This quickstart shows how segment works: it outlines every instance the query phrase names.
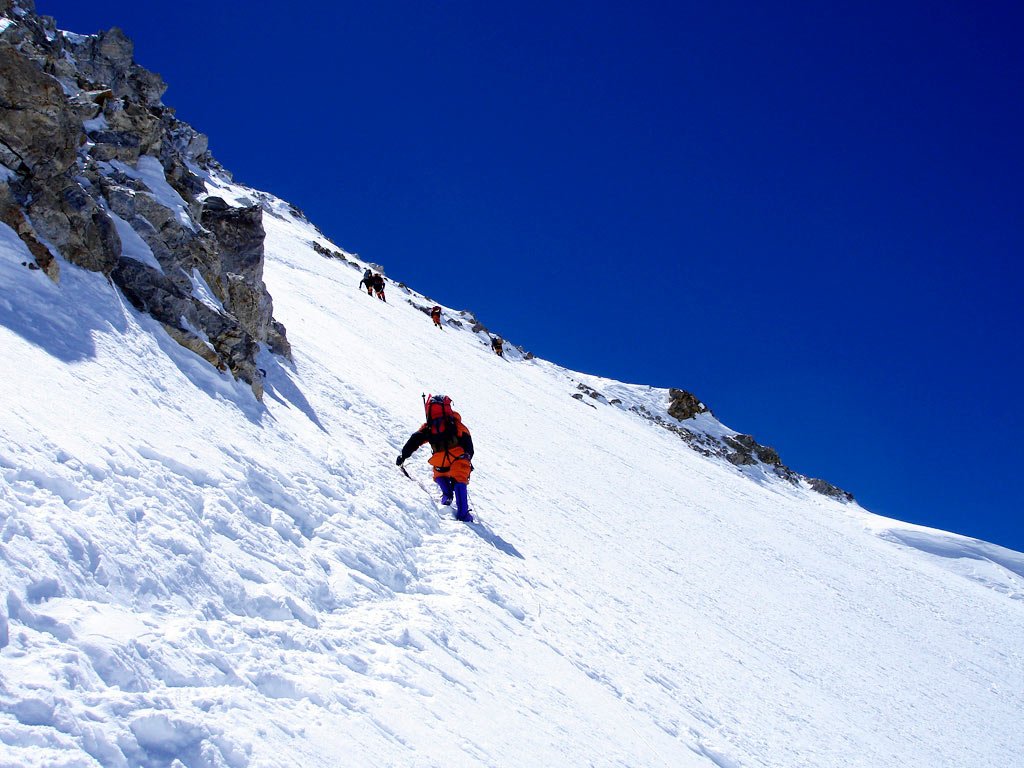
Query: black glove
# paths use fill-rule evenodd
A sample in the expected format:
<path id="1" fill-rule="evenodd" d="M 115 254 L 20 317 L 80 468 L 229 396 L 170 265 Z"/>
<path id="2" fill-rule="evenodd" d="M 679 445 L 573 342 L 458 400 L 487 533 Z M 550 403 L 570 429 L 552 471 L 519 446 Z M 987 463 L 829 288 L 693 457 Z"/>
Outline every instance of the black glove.
<path id="1" fill-rule="evenodd" d="M 399 454 L 395 462 L 397 466 L 401 466 L 404 462 L 405 458 L 402 454 Z"/>

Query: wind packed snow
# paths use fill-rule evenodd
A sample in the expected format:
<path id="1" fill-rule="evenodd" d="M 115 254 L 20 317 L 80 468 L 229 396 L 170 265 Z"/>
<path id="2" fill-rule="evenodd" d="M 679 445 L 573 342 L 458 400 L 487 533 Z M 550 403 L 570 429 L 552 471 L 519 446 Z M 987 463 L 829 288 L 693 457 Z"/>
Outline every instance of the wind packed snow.
<path id="1" fill-rule="evenodd" d="M 265 279 L 294 349 L 294 364 L 265 352 L 266 400 L 172 341 L 155 321 L 134 311 L 103 277 L 62 262 L 60 285 L 21 264 L 32 259 L 13 231 L 0 224 L 0 657 L 0 766 L 719 766 L 921 766 L 1024 766 L 1024 556 L 989 544 L 880 518 L 763 473 L 704 456 L 636 410 L 665 414 L 667 391 L 576 374 L 508 346 L 502 360 L 464 314 L 447 307 L 442 331 L 420 310 L 435 302 L 390 282 L 386 304 L 356 288 L 365 263 L 320 257 L 311 247 L 321 234 L 273 198 L 268 205 Z M 477 451 L 469 498 L 483 525 L 461 525 L 437 504 L 423 449 L 400 472 L 393 460 L 422 417 L 421 393 L 448 393 L 473 434 Z M 709 434 L 735 434 L 706 414 L 686 425 Z M 259 199 L 258 193 L 218 180 L 227 200 Z M 162 187 L 141 164 L 137 171 L 156 195 Z M 582 383 L 604 396 L 575 399 Z"/>
<path id="2" fill-rule="evenodd" d="M 223 314 L 225 309 L 221 301 L 216 296 L 204 279 L 197 268 L 193 268 L 191 273 L 188 276 L 192 284 L 193 295 L 205 305 L 210 308 Z"/>
<path id="3" fill-rule="evenodd" d="M 162 273 L 163 269 L 148 245 L 130 224 L 113 212 L 108 210 L 107 214 L 114 224 L 122 245 L 122 256 L 142 263 Z"/>
<path id="4" fill-rule="evenodd" d="M 88 133 L 107 130 L 109 129 L 109 125 L 106 119 L 106 115 L 101 114 L 94 118 L 83 121 L 83 128 Z"/>
<path id="5" fill-rule="evenodd" d="M 174 212 L 177 219 L 184 226 L 194 231 L 196 227 L 188 212 L 188 207 L 180 195 L 169 183 L 166 179 L 164 170 L 158 158 L 148 155 L 142 155 L 135 168 L 119 160 L 113 160 L 108 164 L 120 171 L 130 178 L 141 181 L 153 195 L 157 202 Z"/>

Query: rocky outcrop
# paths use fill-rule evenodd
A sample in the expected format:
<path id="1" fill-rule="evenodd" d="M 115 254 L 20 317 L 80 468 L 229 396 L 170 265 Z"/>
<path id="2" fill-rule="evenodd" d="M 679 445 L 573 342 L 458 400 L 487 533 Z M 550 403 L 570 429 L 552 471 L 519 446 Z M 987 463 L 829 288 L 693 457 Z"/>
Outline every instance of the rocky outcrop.
<path id="1" fill-rule="evenodd" d="M 66 172 L 75 162 L 82 127 L 72 111 L 66 108 L 67 99 L 58 81 L 41 71 L 37 65 L 11 44 L 0 45 L 0 124 L 3 128 L 1 139 L 4 164 L 16 172 L 29 174 L 41 181 L 56 177 Z"/>
<path id="2" fill-rule="evenodd" d="M 605 404 L 609 403 L 608 399 L 602 394 L 596 390 L 582 383 L 577 383 L 577 388 L 579 392 L 585 394 L 591 399 L 596 400 Z M 577 393 L 572 396 L 578 399 L 583 396 Z"/>
<path id="3" fill-rule="evenodd" d="M 693 418 L 698 414 L 708 412 L 708 408 L 692 393 L 679 389 L 673 388 L 669 390 L 669 396 L 670 400 L 668 408 L 668 412 L 670 416 L 681 421 Z"/>
<path id="4" fill-rule="evenodd" d="M 43 270 L 51 279 L 56 280 L 59 274 L 59 266 L 47 247 L 39 241 L 31 224 L 20 207 L 10 204 L 11 196 L 5 182 L 0 182 L 0 221 L 12 228 L 20 239 L 25 243 L 35 260 L 35 264 L 31 265 Z"/>
<path id="5" fill-rule="evenodd" d="M 758 475 L 774 476 L 798 487 L 802 481 L 812 490 L 843 502 L 853 502 L 853 495 L 825 481 L 806 477 L 784 465 L 779 454 L 774 448 L 758 443 L 753 436 L 745 434 L 732 434 L 718 435 L 707 432 L 697 425 L 684 425 L 679 422 L 691 420 L 700 413 L 710 413 L 709 409 L 694 396 L 682 390 L 670 389 L 666 413 L 669 418 L 660 413 L 652 413 L 650 409 L 642 405 L 631 405 L 628 410 L 673 433 L 685 441 L 694 450 L 705 456 L 723 459 L 739 469 Z M 618 398 L 608 401 L 583 385 L 578 385 L 578 389 L 601 401 L 622 407 Z M 579 400 L 580 394 L 573 394 Z"/>
<path id="6" fill-rule="evenodd" d="M 730 462 L 736 465 L 750 465 L 760 462 L 774 466 L 782 465 L 779 455 L 775 449 L 757 443 L 752 435 L 738 434 L 731 437 L 724 437 L 723 441 L 732 451 L 727 457 Z"/>
<path id="7" fill-rule="evenodd" d="M 352 267 L 357 267 L 360 265 L 355 260 L 351 259 L 343 252 L 339 250 L 334 250 L 322 245 L 316 241 L 311 241 L 312 248 L 320 255 L 326 258 L 336 259 L 344 262 Z M 407 288 L 403 284 L 398 284 L 400 288 Z M 302 216 L 301 211 L 298 216 Z"/>
<path id="8" fill-rule="evenodd" d="M 208 196 L 201 175 L 225 173 L 209 153 L 207 138 L 179 120 L 161 100 L 167 86 L 159 76 L 134 63 L 132 42 L 117 28 L 90 37 L 59 32 L 53 19 L 36 15 L 31 0 L 0 0 L 0 193 L 0 220 L 19 235 L 40 268 L 57 281 L 61 260 L 109 276 L 135 307 L 159 320 L 173 338 L 214 365 L 249 383 L 258 397 L 262 395 L 262 373 L 255 363 L 261 344 L 284 356 L 291 356 L 284 326 L 273 318 L 273 301 L 262 280 L 264 235 L 261 205 L 238 207 Z"/>
<path id="9" fill-rule="evenodd" d="M 806 478 L 808 485 L 817 492 L 843 502 L 848 503 L 854 501 L 854 495 L 824 480 L 813 478 Z"/>
<path id="10" fill-rule="evenodd" d="M 134 63 L 134 45 L 121 29 L 115 28 L 86 38 L 76 46 L 75 57 L 77 64 L 77 72 L 82 78 L 112 90 L 114 97 L 125 100 L 141 108 L 159 106 L 167 86 L 159 75 L 148 71 Z"/>

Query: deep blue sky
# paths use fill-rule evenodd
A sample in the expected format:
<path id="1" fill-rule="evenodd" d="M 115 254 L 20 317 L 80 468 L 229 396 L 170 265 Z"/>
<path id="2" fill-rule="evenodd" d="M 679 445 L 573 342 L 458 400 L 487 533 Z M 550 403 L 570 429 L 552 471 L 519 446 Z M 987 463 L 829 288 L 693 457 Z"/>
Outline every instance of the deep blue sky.
<path id="1" fill-rule="evenodd" d="M 1024 7 L 1019 3 L 934 2 L 764 3 L 388 2 L 237 3 L 37 0 L 38 12 L 56 16 L 60 27 L 85 34 L 120 25 L 136 42 L 136 59 L 171 84 L 163 100 L 210 139 L 214 155 L 241 180 L 299 205 L 335 243 L 385 266 L 388 274 L 449 305 L 475 310 L 486 325 L 538 355 L 575 369 L 633 382 L 689 389 L 706 401 L 723 422 L 777 448 L 790 467 L 848 488 L 870 510 L 1024 549 L 1020 484 L 1024 437 L 1021 401 L 1024 225 Z"/>

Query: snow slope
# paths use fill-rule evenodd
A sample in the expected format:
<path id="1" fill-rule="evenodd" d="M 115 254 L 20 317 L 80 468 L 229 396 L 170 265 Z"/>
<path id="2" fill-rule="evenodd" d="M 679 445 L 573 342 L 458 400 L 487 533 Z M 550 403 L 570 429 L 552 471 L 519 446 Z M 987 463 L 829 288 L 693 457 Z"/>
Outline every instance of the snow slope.
<path id="1" fill-rule="evenodd" d="M 574 373 L 511 349 L 502 360 L 453 308 L 442 332 L 418 308 L 433 302 L 391 283 L 386 304 L 357 290 L 363 262 L 323 258 L 311 243 L 335 248 L 284 203 L 268 200 L 266 280 L 294 349 L 294 364 L 266 354 L 266 402 L 169 339 L 154 321 L 135 312 L 101 276 L 62 263 L 60 286 L 20 265 L 28 256 L 12 231 L 0 224 L 0 717 L 0 766 L 923 766 L 1024 766 L 1024 556 L 989 544 L 884 519 L 758 472 L 702 456 L 676 435 L 629 410 L 633 404 L 664 414 L 668 392 Z M 447 392 L 473 432 L 477 453 L 470 496 L 484 526 L 457 524 L 436 504 L 423 449 L 408 462 L 410 481 L 393 464 L 398 450 L 422 419 L 423 392 Z M 235 200 L 258 194 L 211 178 L 211 190 Z M 572 398 L 580 382 L 623 404 Z M 732 431 L 703 415 L 698 427 L 716 435 Z"/>

